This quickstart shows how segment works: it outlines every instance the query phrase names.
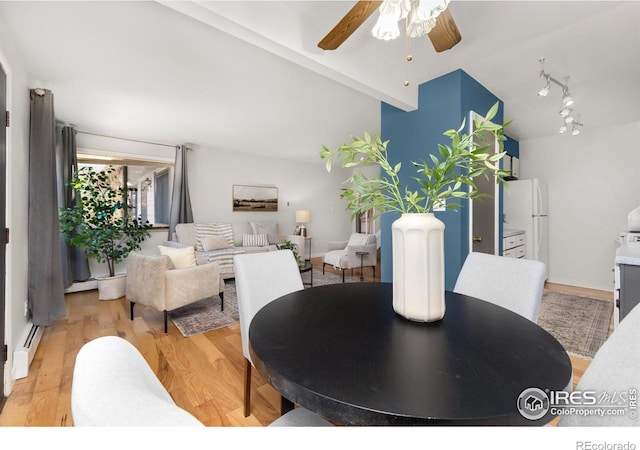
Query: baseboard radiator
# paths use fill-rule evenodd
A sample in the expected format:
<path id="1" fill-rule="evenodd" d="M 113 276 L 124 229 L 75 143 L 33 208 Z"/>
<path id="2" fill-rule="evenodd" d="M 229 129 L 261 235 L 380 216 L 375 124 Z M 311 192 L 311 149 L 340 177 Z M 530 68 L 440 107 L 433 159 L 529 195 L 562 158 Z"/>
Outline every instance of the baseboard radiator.
<path id="1" fill-rule="evenodd" d="M 17 347 L 14 353 L 14 371 L 16 379 L 24 378 L 28 376 L 29 367 L 33 359 L 43 333 L 43 327 L 37 326 L 30 323 L 27 326 L 26 331 L 21 341 L 21 346 Z"/>

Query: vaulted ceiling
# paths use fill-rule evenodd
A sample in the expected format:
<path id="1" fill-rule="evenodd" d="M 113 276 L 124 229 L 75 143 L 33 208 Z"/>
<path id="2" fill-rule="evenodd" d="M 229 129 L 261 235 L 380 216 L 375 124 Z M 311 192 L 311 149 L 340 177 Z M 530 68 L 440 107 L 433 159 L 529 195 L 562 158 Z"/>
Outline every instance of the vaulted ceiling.
<path id="1" fill-rule="evenodd" d="M 190 142 L 202 147 L 319 162 L 318 153 L 322 145 L 337 145 L 366 130 L 380 131 L 380 100 L 409 111 L 417 107 L 417 85 L 460 67 L 505 102 L 505 118 L 513 121 L 508 134 L 520 140 L 556 135 L 560 124 L 561 91 L 555 85 L 546 99 L 536 94 L 544 84 L 539 75 L 539 58 L 546 58 L 545 70 L 560 81 L 569 76 L 568 83 L 584 128 L 579 138 L 587 138 L 590 129 L 640 121 L 640 56 L 636 50 L 640 44 L 640 2 L 606 1 L 496 1 L 453 1 L 449 7 L 463 38 L 453 49 L 437 54 L 427 38 L 409 40 L 413 62 L 406 64 L 405 38 L 381 42 L 370 35 L 378 13 L 374 13 L 341 47 L 323 52 L 316 45 L 356 2 L 352 1 L 114 2 L 0 2 L 0 20 L 10 29 L 33 87 L 43 87 L 53 90 L 57 117 L 86 131 L 173 144 Z M 411 85 L 402 85 L 407 75 Z"/>

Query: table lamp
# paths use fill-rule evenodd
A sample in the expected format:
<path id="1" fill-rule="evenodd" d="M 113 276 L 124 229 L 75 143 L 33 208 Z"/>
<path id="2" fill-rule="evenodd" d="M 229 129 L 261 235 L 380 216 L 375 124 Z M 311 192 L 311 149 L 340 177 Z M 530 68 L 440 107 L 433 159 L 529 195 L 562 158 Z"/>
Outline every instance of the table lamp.
<path id="1" fill-rule="evenodd" d="M 307 236 L 307 232 L 305 227 L 305 223 L 308 223 L 310 220 L 310 211 L 306 210 L 300 210 L 296 211 L 296 222 L 300 224 L 300 235 L 305 237 Z"/>

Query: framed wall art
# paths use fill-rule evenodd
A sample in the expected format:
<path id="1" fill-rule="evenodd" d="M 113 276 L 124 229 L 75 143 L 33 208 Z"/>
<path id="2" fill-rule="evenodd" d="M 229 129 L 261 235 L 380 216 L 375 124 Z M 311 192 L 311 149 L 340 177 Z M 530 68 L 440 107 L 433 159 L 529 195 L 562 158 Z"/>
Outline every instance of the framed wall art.
<path id="1" fill-rule="evenodd" d="M 233 184 L 232 195 L 233 211 L 239 211 L 274 212 L 278 211 L 278 190 L 276 186 L 245 185 Z"/>

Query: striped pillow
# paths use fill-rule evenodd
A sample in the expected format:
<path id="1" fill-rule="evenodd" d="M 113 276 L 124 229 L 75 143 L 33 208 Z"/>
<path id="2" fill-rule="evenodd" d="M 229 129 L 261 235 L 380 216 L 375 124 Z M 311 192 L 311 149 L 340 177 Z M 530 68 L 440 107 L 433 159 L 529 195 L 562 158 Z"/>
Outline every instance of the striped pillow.
<path id="1" fill-rule="evenodd" d="M 233 246 L 233 232 L 231 224 L 227 223 L 194 223 L 195 239 L 197 251 L 204 251 L 202 239 L 207 236 L 222 236 L 228 241 L 229 247 Z"/>
<path id="2" fill-rule="evenodd" d="M 243 234 L 243 247 L 261 247 L 269 245 L 267 234 Z"/>

